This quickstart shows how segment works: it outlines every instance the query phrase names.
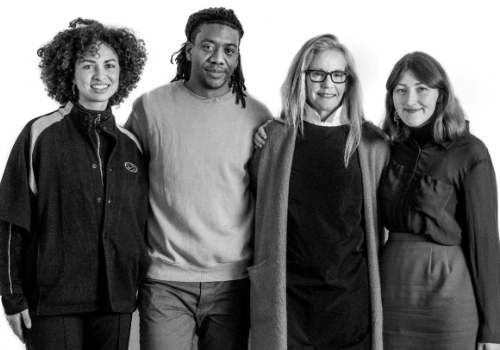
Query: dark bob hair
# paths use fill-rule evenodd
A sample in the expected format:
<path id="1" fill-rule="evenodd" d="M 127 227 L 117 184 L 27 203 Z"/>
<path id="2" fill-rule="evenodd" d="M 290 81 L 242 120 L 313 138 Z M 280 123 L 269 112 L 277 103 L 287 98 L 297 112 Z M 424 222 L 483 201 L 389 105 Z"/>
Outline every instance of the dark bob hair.
<path id="1" fill-rule="evenodd" d="M 111 48 L 118 57 L 120 67 L 119 84 L 117 92 L 109 99 L 108 106 L 119 105 L 136 86 L 139 80 L 145 64 L 147 56 L 144 41 L 136 38 L 130 29 L 105 26 L 98 22 L 93 20 L 79 18 L 69 23 L 70 28 L 58 33 L 53 40 L 38 50 L 38 55 L 41 59 L 39 66 L 41 70 L 41 78 L 45 85 L 49 96 L 61 104 L 78 100 L 77 91 L 73 90 L 75 71 L 75 65 L 78 59 L 82 58 L 87 50 L 97 57 L 100 44 L 105 44 Z"/>
<path id="2" fill-rule="evenodd" d="M 405 55 L 396 64 L 390 74 L 386 84 L 386 92 L 385 106 L 386 110 L 385 117 L 382 128 L 386 133 L 391 141 L 403 141 L 409 137 L 410 132 L 408 127 L 402 122 L 397 123 L 394 121 L 395 109 L 393 101 L 393 92 L 405 72 L 411 71 L 417 80 L 431 88 L 439 89 L 439 97 L 433 117 L 433 136 L 435 142 L 442 143 L 455 140 L 462 136 L 468 128 L 464 111 L 461 107 L 457 98 L 455 97 L 451 83 L 446 73 L 440 63 L 428 54 L 421 52 L 414 52 Z"/>

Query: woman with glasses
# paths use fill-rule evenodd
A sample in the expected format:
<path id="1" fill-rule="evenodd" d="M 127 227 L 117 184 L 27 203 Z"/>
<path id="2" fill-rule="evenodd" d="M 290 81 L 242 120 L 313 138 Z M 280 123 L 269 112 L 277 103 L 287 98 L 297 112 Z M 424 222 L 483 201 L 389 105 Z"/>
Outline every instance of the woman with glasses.
<path id="1" fill-rule="evenodd" d="M 391 140 L 391 160 L 381 179 L 379 190 L 383 221 L 390 232 L 388 241 L 384 247 L 381 261 L 382 291 L 384 311 L 384 348 L 389 350 L 438 349 L 468 350 L 481 349 L 487 350 L 500 349 L 500 259 L 497 214 L 497 191 L 494 169 L 486 145 L 470 133 L 464 113 L 457 100 L 446 72 L 434 58 L 422 52 L 414 52 L 404 56 L 396 63 L 386 83 L 386 112 L 383 128 Z"/>
<path id="2" fill-rule="evenodd" d="M 380 130 L 364 121 L 360 85 L 351 54 L 333 35 L 323 35 L 309 39 L 295 56 L 282 89 L 282 110 L 279 118 L 267 126 L 266 131 L 269 137 L 265 146 L 256 151 L 251 163 L 251 178 L 256 197 L 256 223 L 254 265 L 249 270 L 251 285 L 251 347 L 256 350 L 331 349 L 371 350 L 382 349 L 382 316 L 378 260 L 378 231 L 376 190 L 381 173 L 388 160 L 388 148 Z"/>

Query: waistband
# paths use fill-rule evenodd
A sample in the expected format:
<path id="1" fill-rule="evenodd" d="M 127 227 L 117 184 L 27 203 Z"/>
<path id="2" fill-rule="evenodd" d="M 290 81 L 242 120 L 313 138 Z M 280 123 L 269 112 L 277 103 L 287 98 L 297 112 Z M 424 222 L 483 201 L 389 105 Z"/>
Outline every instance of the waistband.
<path id="1" fill-rule="evenodd" d="M 388 240 L 391 241 L 400 241 L 421 242 L 434 242 L 430 236 L 423 235 L 411 233 L 405 233 L 391 232 L 390 231 Z"/>

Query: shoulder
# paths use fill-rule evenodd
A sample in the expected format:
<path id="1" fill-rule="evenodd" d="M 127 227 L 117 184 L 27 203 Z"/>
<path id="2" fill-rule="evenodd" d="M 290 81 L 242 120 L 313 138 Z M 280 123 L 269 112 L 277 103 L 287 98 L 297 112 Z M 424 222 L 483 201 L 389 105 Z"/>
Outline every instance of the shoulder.
<path id="1" fill-rule="evenodd" d="M 451 145 L 450 150 L 451 152 L 467 162 L 469 166 L 479 162 L 487 160 L 490 161 L 490 157 L 489 152 L 484 142 L 475 136 L 469 133 L 467 133 Z"/>
<path id="2" fill-rule="evenodd" d="M 246 109 L 251 115 L 259 118 L 263 120 L 267 120 L 272 119 L 272 115 L 270 111 L 266 105 L 260 101 L 255 98 L 251 95 L 247 93 L 247 95 L 245 99 L 246 101 Z"/>
<path id="3" fill-rule="evenodd" d="M 138 139 L 133 133 L 122 127 L 117 124 L 117 130 L 123 134 L 126 138 L 128 140 L 132 141 L 135 145 L 136 148 L 142 153 L 143 153 L 143 151 L 140 143 Z"/>
<path id="4" fill-rule="evenodd" d="M 70 113 L 73 107 L 73 106 L 69 101 L 66 105 L 61 107 L 57 110 L 44 115 L 34 119 L 27 124 L 27 128 L 29 126 L 30 137 L 32 138 L 32 143 L 45 131 L 49 129 L 51 126 L 56 125 L 64 119 L 64 117 Z"/>
<path id="5" fill-rule="evenodd" d="M 360 151 L 365 153 L 369 155 L 368 159 L 373 159 L 382 164 L 386 164 L 389 158 L 390 154 L 390 149 L 388 141 L 386 136 L 381 129 L 376 126 L 370 122 L 364 122 L 362 129 L 362 135 L 360 145 Z"/>
<path id="6" fill-rule="evenodd" d="M 388 140 L 384 132 L 379 128 L 370 122 L 364 122 L 362 128 L 362 134 L 361 143 L 365 144 L 371 148 L 377 149 L 383 152 L 389 152 L 389 145 Z"/>
<path id="7" fill-rule="evenodd" d="M 160 86 L 143 94 L 138 98 L 134 102 L 134 106 L 145 103 L 150 104 L 160 103 L 164 101 L 169 96 L 173 94 L 174 92 L 179 90 L 178 85 L 182 82 L 175 82 Z"/>
<path id="8" fill-rule="evenodd" d="M 383 144 L 387 144 L 388 142 L 387 138 L 383 131 L 378 127 L 376 126 L 371 122 L 366 121 L 363 123 L 362 130 L 362 138 L 368 142 L 378 143 Z"/>

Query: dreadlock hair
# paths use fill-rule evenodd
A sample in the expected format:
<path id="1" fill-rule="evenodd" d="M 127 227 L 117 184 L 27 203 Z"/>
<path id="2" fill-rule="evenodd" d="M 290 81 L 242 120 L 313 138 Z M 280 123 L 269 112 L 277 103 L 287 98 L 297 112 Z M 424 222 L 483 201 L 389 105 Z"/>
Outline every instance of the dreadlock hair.
<path id="1" fill-rule="evenodd" d="M 120 70 L 118 91 L 108 100 L 108 106 L 119 105 L 137 85 L 144 67 L 147 56 L 144 41 L 136 37 L 132 31 L 126 28 L 106 26 L 94 20 L 78 18 L 70 22 L 69 29 L 59 32 L 49 43 L 38 49 L 37 53 L 40 58 L 39 68 L 41 69 L 41 78 L 46 87 L 47 95 L 63 105 L 69 101 L 78 101 L 78 91 L 74 89 L 73 80 L 75 76 L 75 63 L 83 57 L 88 50 L 93 57 L 98 57 L 100 45 L 104 44 L 110 47 L 118 57 Z"/>
<path id="2" fill-rule="evenodd" d="M 185 32 L 187 40 L 178 51 L 171 56 L 171 62 L 173 65 L 174 58 L 177 65 L 177 72 L 172 82 L 180 80 L 189 80 L 191 71 L 191 62 L 187 60 L 186 53 L 187 43 L 190 42 L 194 44 L 196 39 L 197 34 L 201 31 L 201 24 L 219 24 L 227 26 L 238 31 L 240 41 L 244 34 L 244 31 L 240 22 L 236 16 L 233 10 L 221 7 L 217 8 L 210 8 L 201 10 L 191 15 L 188 20 L 186 25 Z M 245 95 L 244 91 L 246 91 L 245 81 L 242 70 L 241 55 L 239 55 L 237 66 L 230 78 L 229 82 L 229 86 L 236 95 L 236 105 L 241 101 L 242 108 L 246 107 Z"/>

